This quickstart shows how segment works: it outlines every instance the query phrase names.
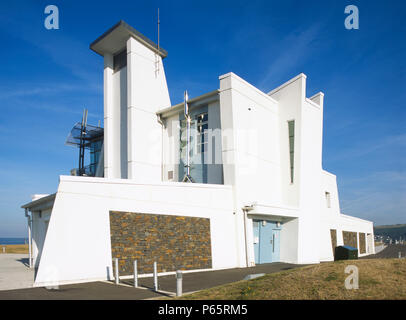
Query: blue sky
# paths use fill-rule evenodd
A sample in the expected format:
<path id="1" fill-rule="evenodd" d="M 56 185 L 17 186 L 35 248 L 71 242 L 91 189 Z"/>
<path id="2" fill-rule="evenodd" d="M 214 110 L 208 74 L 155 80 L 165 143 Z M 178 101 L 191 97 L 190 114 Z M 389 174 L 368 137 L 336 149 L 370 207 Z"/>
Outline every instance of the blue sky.
<path id="1" fill-rule="evenodd" d="M 89 122 L 95 124 L 103 118 L 103 59 L 89 49 L 89 44 L 121 18 L 151 39 L 156 40 L 156 10 L 160 6 L 161 44 L 169 53 L 164 63 L 172 104 L 181 102 L 185 88 L 191 97 L 219 88 L 218 75 L 232 71 L 262 90 L 267 92 L 302 72 L 307 75 L 307 97 L 321 90 L 325 93 L 323 159 L 323 168 L 337 175 L 342 212 L 371 220 L 378 224 L 406 223 L 406 173 L 405 169 L 406 143 L 406 2 L 400 1 L 209 1 L 16 1 L 0 3 L 0 60 L 0 211 L 0 237 L 26 236 L 26 223 L 21 205 L 29 201 L 32 193 L 55 193 L 58 183 L 58 177 L 77 165 L 77 149 L 63 145 L 70 129 L 80 118 L 84 107 L 89 108 Z M 344 26 L 344 7 L 350 4 L 359 6 L 360 30 L 347 30 Z M 44 8 L 50 4 L 58 5 L 60 30 L 44 29 Z"/>

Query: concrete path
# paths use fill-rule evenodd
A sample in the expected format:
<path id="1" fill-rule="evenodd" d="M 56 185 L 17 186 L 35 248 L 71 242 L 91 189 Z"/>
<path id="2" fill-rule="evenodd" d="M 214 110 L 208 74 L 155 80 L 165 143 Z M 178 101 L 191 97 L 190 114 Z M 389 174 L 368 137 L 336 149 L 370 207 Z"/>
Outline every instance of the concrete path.
<path id="1" fill-rule="evenodd" d="M 381 251 L 373 255 L 369 255 L 361 258 L 359 259 L 367 259 L 388 258 L 398 258 L 399 256 L 399 252 L 401 252 L 401 257 L 405 258 L 406 256 L 406 246 L 404 243 L 403 245 L 399 244 L 391 244 L 393 245 L 388 245 Z"/>
<path id="2" fill-rule="evenodd" d="M 230 283 L 243 280 L 248 274 L 258 274 L 263 273 L 268 274 L 302 266 L 300 265 L 281 263 L 276 263 L 262 264 L 254 267 L 229 269 L 213 271 L 208 271 L 192 273 L 183 273 L 183 293 L 192 292 Z M 167 292 L 176 293 L 176 280 L 175 275 L 171 275 L 167 276 L 158 277 L 158 289 Z M 151 289 L 154 287 L 153 278 L 139 278 L 139 286 Z M 131 286 L 133 285 L 133 279 L 129 280 L 122 280 L 122 282 Z"/>
<path id="3" fill-rule="evenodd" d="M 34 278 L 34 270 L 28 268 L 28 259 L 27 254 L 0 254 L 0 290 L 7 290 L 25 288 L 31 288 L 33 284 Z"/>
<path id="4" fill-rule="evenodd" d="M 153 278 L 141 278 L 138 283 L 142 288 L 131 288 L 132 280 L 121 280 L 121 285 L 114 285 L 113 283 L 101 282 L 84 283 L 80 284 L 60 286 L 59 290 L 51 290 L 44 288 L 35 288 L 6 291 L 0 291 L 0 300 L 29 299 L 65 300 L 74 299 L 96 300 L 101 299 L 112 300 L 116 299 L 127 300 L 132 299 L 136 300 L 143 299 L 151 299 L 166 296 L 169 294 L 159 294 L 152 291 L 153 285 Z M 300 265 L 281 263 L 271 263 L 249 268 L 242 268 L 190 273 L 184 274 L 183 285 L 183 292 L 187 293 L 241 280 L 249 274 L 268 273 L 278 272 L 284 270 L 300 267 Z M 176 282 L 175 275 L 159 277 L 159 290 L 173 293 L 176 292 Z"/>
<path id="5" fill-rule="evenodd" d="M 387 247 L 386 245 L 382 244 L 383 245 L 375 246 L 375 254 L 377 254 L 382 251 Z"/>
<path id="6" fill-rule="evenodd" d="M 158 294 L 149 290 L 139 289 L 103 282 L 93 282 L 87 283 L 60 286 L 58 290 L 43 288 L 45 287 L 14 290 L 8 291 L 0 291 L 0 300 L 140 300 L 157 297 L 162 297 L 163 295 Z"/>

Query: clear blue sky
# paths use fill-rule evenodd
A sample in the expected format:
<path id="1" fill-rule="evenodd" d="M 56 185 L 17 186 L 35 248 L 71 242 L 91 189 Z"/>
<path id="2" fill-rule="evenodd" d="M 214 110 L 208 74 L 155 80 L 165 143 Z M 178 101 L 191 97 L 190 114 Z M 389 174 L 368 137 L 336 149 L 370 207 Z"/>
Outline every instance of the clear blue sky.
<path id="1" fill-rule="evenodd" d="M 319 91 L 325 92 L 323 168 L 337 175 L 342 212 L 371 220 L 378 224 L 406 223 L 406 174 L 405 170 L 406 142 L 406 1 L 399 1 L 215 1 L 14 1 L 0 4 L 0 133 L 0 237 L 26 236 L 26 223 L 21 205 L 29 201 L 32 193 L 55 193 L 58 183 L 58 177 L 77 165 L 77 150 L 63 144 L 74 123 L 80 119 L 83 107 L 89 108 L 89 122 L 95 124 L 103 118 L 102 58 L 89 49 L 89 44 L 110 27 L 122 19 L 150 38 L 156 40 L 156 12 L 159 5 L 161 14 L 161 45 L 169 54 L 164 63 L 172 104 L 181 102 L 183 89 L 188 89 L 191 97 L 216 89 L 219 75 L 232 71 L 266 92 L 302 72 L 308 76 L 308 97 Z M 360 17 L 360 30 L 344 29 L 344 7 L 350 4 L 358 5 Z M 44 29 L 44 9 L 49 3 L 59 6 L 60 30 Z"/>

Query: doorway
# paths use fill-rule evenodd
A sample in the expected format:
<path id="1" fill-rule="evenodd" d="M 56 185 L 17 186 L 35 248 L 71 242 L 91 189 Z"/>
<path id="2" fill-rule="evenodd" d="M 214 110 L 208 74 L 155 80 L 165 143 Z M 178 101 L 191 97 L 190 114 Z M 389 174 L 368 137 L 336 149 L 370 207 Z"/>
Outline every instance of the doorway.
<path id="1" fill-rule="evenodd" d="M 278 262 L 280 261 L 280 234 L 281 228 L 278 222 L 266 220 L 253 220 L 254 249 L 255 259 L 255 264 L 261 264 L 265 263 Z"/>

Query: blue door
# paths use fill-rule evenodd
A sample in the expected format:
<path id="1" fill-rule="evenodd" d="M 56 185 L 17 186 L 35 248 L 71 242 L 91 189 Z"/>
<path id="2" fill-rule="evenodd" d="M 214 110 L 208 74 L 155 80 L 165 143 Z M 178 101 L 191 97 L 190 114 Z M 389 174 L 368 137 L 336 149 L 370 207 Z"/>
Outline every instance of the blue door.
<path id="1" fill-rule="evenodd" d="M 255 263 L 257 264 L 261 263 L 259 261 L 259 246 L 260 226 L 260 222 L 256 220 L 254 220 L 253 223 L 253 227 L 254 245 Z"/>
<path id="2" fill-rule="evenodd" d="M 259 262 L 260 264 L 273 262 L 272 261 L 272 225 L 273 224 L 268 221 L 265 220 L 260 223 L 260 249 Z"/>
<path id="3" fill-rule="evenodd" d="M 273 229 L 272 232 L 272 245 L 273 243 L 272 252 L 272 262 L 276 262 L 280 261 L 280 230 L 278 229 Z"/>
<path id="4" fill-rule="evenodd" d="M 254 247 L 255 259 L 255 263 L 258 264 L 276 262 L 280 261 L 280 228 L 278 228 L 276 222 L 269 221 L 265 220 L 254 220 L 253 223 Z"/>

